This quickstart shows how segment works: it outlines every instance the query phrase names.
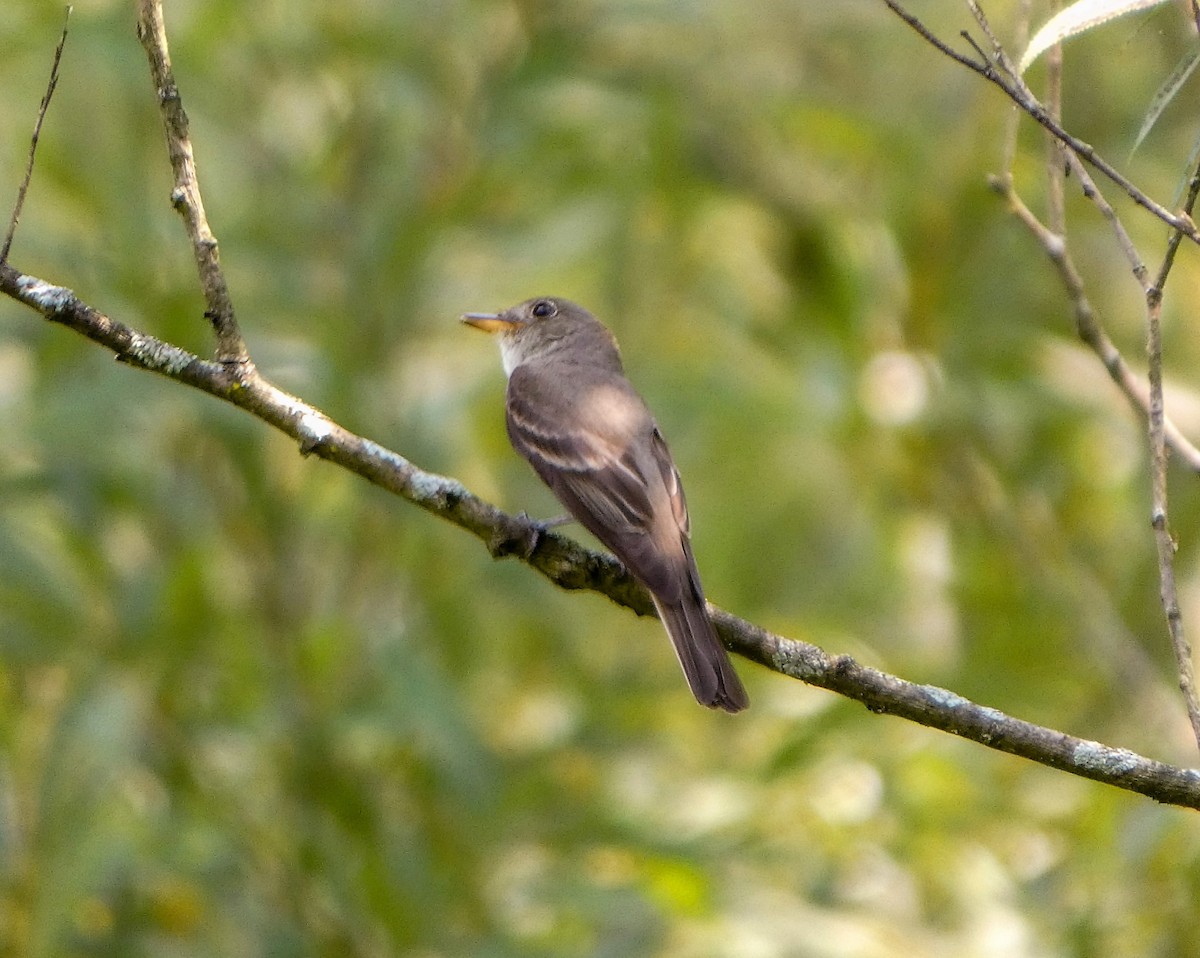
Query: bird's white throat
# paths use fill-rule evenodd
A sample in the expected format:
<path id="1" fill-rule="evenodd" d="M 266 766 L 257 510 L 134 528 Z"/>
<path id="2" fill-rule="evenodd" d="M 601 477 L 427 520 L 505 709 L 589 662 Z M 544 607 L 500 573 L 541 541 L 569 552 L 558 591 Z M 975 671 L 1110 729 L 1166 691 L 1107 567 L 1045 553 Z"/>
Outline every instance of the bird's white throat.
<path id="1" fill-rule="evenodd" d="M 516 337 L 509 334 L 502 334 L 499 338 L 499 344 L 502 363 L 506 376 L 511 376 L 512 372 L 524 360 L 524 350 L 520 348 L 516 341 Z"/>

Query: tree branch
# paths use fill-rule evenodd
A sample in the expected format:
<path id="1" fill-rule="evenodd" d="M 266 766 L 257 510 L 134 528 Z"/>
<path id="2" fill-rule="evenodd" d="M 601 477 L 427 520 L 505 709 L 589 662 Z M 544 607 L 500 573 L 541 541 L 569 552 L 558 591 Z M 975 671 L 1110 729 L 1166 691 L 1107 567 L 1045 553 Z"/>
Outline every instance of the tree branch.
<path id="1" fill-rule="evenodd" d="M 140 0 L 137 33 L 147 55 L 158 98 L 175 184 L 171 194 L 172 205 L 182 216 L 192 247 L 207 308 L 205 313 L 217 336 L 217 358 L 224 363 L 245 366 L 245 375 L 253 375 L 253 370 L 245 343 L 238 327 L 230 294 L 219 261 L 218 243 L 208 223 L 203 205 L 189 132 L 189 123 L 172 70 L 160 0 Z"/>
<path id="2" fill-rule="evenodd" d="M 73 7 L 67 5 L 61 35 L 53 56 L 50 74 L 46 90 L 40 104 L 33 131 L 25 171 L 6 233 L 0 251 L 0 263 L 7 262 L 31 180 L 42 126 L 57 85 L 60 64 L 68 33 L 69 22 Z"/>
<path id="3" fill-rule="evenodd" d="M 593 552 L 522 517 L 513 516 L 478 498 L 454 479 L 423 471 L 405 458 L 343 428 L 313 406 L 282 391 L 258 375 L 246 386 L 222 363 L 205 360 L 108 317 L 80 301 L 72 291 L 23 274 L 7 264 L 0 264 L 0 291 L 112 351 L 118 360 L 188 385 L 235 405 L 297 440 L 301 451 L 337 464 L 477 536 L 494 556 L 515 555 L 562 588 L 592 590 L 641 615 L 654 615 L 648 595 L 612 556 Z M 1130 752 L 1022 721 L 938 687 L 912 683 L 862 665 L 847 656 L 834 656 L 813 645 L 780 636 L 715 607 L 710 607 L 723 641 L 734 651 L 777 672 L 859 701 L 872 711 L 898 716 L 1041 764 L 1147 796 L 1164 803 L 1200 809 L 1200 770 L 1176 767 Z"/>
<path id="4" fill-rule="evenodd" d="M 1188 214 L 1177 215 L 1151 199 L 1088 144 L 1069 133 L 1054 119 L 1016 72 L 1001 49 L 998 54 L 999 67 L 983 54 L 978 61 L 961 53 L 939 38 L 896 0 L 884 0 L 885 4 L 925 40 L 945 55 L 976 73 L 1000 89 L 1024 112 L 1095 169 L 1118 186 L 1135 202 L 1192 241 L 1200 244 L 1200 231 Z M 996 44 L 977 3 L 968 0 L 968 5 L 996 48 Z M 979 52 L 978 47 L 964 31 L 963 37 Z"/>
<path id="5" fill-rule="evenodd" d="M 1175 577 L 1174 562 L 1176 544 L 1169 525 L 1167 482 L 1168 451 L 1162 377 L 1161 307 L 1164 287 L 1170 274 L 1181 239 L 1179 232 L 1174 232 L 1169 239 L 1162 263 L 1155 279 L 1145 290 L 1148 336 L 1150 395 L 1148 423 L 1151 452 L 1152 520 L 1159 563 L 1160 595 L 1179 675 L 1179 687 L 1184 697 L 1189 718 L 1198 746 L 1200 746 L 1200 702 L 1196 693 L 1192 649 L 1185 634 Z M 1184 210 L 1190 215 L 1200 192 L 1200 167 L 1192 175 Z"/>
<path id="6" fill-rule="evenodd" d="M 1141 416 L 1151 416 L 1152 390 L 1131 369 L 1101 323 L 1086 294 L 1081 277 L 1066 247 L 1062 188 L 1063 175 L 1054 157 L 1064 160 L 1079 183 L 1084 194 L 1109 223 L 1139 285 L 1148 293 L 1148 274 L 1128 234 L 1072 146 L 1070 136 L 1057 136 L 1061 77 L 1059 58 L 1053 51 L 1048 57 L 1049 109 L 1041 108 L 1050 124 L 1047 128 L 1056 147 L 1049 162 L 1048 191 L 1050 210 L 1049 228 L 1026 205 L 1014 186 L 1012 168 L 1016 147 L 1016 128 L 1008 128 L 1004 174 L 990 178 L 989 185 L 1005 199 L 1017 219 L 1030 231 L 1054 266 L 1072 304 L 1077 335 L 1098 356 L 1114 383 Z M 884 0 L 891 9 L 930 44 L 950 58 L 999 83 L 992 68 L 955 51 L 894 0 Z M 1164 414 L 1162 424 L 1164 439 L 1193 472 L 1200 473 L 1200 450 L 1185 437 L 1173 421 Z M 1002 64 L 1012 66 L 976 3 L 969 4 Z M 1176 229 L 1171 236 L 1176 249 L 1185 232 Z M 1026 109 L 1025 104 L 1014 98 L 1019 108 Z M 1191 204 L 1184 210 L 1190 221 Z"/>
<path id="7" fill-rule="evenodd" d="M 464 529 L 483 541 L 493 556 L 515 555 L 562 588 L 594 591 L 642 615 L 654 614 L 648 594 L 612 556 L 593 552 L 522 517 L 511 516 L 474 495 L 455 479 L 424 471 L 405 458 L 345 429 L 312 405 L 281 390 L 260 375 L 250 360 L 238 329 L 217 256 L 216 242 L 205 220 L 182 105 L 170 70 L 158 1 L 142 0 L 139 33 L 148 55 L 158 91 L 176 184 L 171 200 L 184 216 L 218 342 L 217 361 L 208 361 L 107 316 L 82 301 L 70 290 L 24 274 L 7 263 L 0 263 L 0 292 L 111 351 L 119 361 L 193 387 L 245 410 L 296 440 L 302 453 L 330 461 Z M 875 712 L 899 716 L 1051 767 L 1180 806 L 1200 809 L 1200 770 L 1175 767 L 1136 754 L 1025 722 L 937 687 L 912 683 L 857 663 L 849 656 L 834 656 L 813 645 L 779 636 L 715 607 L 711 609 L 723 640 L 731 649 L 775 671 L 859 701 Z"/>
<path id="8" fill-rule="evenodd" d="M 1064 238 L 1044 225 L 1026 205 L 1014 188 L 1010 178 L 993 177 L 990 184 L 1007 202 L 1011 211 L 1035 238 L 1056 270 L 1072 305 L 1076 332 L 1082 342 L 1096 354 L 1111 378 L 1135 410 L 1142 416 L 1148 416 L 1150 411 L 1150 393 L 1146 384 L 1130 367 L 1106 331 L 1086 294 L 1082 279 L 1067 248 Z M 1200 450 L 1189 440 L 1169 417 L 1163 416 L 1164 434 L 1172 449 L 1193 472 L 1200 473 Z"/>
<path id="9" fill-rule="evenodd" d="M 1016 216 L 1035 236 L 1055 266 L 1074 306 L 1078 336 L 1096 352 L 1123 393 L 1147 417 L 1151 460 L 1151 512 L 1159 569 L 1160 595 L 1178 671 L 1178 682 L 1195 739 L 1200 747 L 1200 703 L 1196 691 L 1191 647 L 1185 635 L 1174 571 L 1175 541 L 1170 531 L 1167 510 L 1167 477 L 1168 449 L 1175 449 L 1195 471 L 1200 471 L 1200 450 L 1187 441 L 1166 415 L 1163 395 L 1161 319 L 1162 293 L 1184 233 L 1173 230 L 1157 277 L 1153 281 L 1124 225 L 1091 176 L 1078 155 L 1063 139 L 1048 138 L 1053 146 L 1047 163 L 1048 227 L 1039 220 L 1018 195 L 1013 182 L 1012 159 L 1015 155 L 1015 128 L 1011 128 L 1005 175 L 991 178 L 992 186 L 1005 197 Z M 1079 181 L 1083 193 L 1108 222 L 1145 296 L 1148 333 L 1149 389 L 1135 378 L 1096 317 L 1067 248 L 1063 192 L 1063 162 Z M 1047 53 L 1048 118 L 1055 125 L 1061 117 L 1061 51 L 1057 44 Z M 994 59 L 1021 89 L 1027 90 L 976 1 L 966 0 L 979 26 L 992 45 Z M 1200 187 L 1200 167 L 1193 175 L 1182 214 L 1190 220 Z M 926 38 L 929 31 L 908 15 L 900 14 Z M 988 56 L 968 37 L 983 62 Z"/>

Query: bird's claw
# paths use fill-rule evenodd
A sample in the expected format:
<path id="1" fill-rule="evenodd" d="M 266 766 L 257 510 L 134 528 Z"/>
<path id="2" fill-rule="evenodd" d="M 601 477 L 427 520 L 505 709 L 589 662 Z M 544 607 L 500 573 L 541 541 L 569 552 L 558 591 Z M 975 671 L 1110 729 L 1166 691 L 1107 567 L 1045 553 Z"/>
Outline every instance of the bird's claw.
<path id="1" fill-rule="evenodd" d="M 496 558 L 516 554 L 527 562 L 532 558 L 545 536 L 551 530 L 574 520 L 568 516 L 555 517 L 548 520 L 535 519 L 523 511 L 515 517 L 515 521 L 507 524 L 505 528 L 498 530 L 489 543 L 489 550 Z"/>
<path id="2" fill-rule="evenodd" d="M 566 515 L 558 516 L 543 520 L 537 519 L 531 516 L 526 511 L 522 511 L 518 514 L 518 518 L 531 525 L 536 527 L 540 533 L 544 533 L 556 528 L 569 524 L 575 521 L 572 516 Z"/>

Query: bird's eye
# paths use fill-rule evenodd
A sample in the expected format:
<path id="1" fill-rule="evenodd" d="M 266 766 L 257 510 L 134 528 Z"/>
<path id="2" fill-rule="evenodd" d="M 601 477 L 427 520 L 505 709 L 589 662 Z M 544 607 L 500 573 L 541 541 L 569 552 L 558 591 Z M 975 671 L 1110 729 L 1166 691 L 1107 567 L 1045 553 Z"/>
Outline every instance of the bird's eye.
<path id="1" fill-rule="evenodd" d="M 553 301 L 543 300 L 534 304 L 531 309 L 532 315 L 538 318 L 546 318 L 552 316 L 558 311 Z"/>

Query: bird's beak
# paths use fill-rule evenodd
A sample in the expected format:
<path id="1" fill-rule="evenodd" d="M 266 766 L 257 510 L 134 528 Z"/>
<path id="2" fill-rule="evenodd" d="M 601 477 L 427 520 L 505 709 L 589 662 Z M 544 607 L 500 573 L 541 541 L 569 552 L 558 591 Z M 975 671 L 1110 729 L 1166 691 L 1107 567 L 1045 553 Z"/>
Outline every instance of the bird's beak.
<path id="1" fill-rule="evenodd" d="M 489 333 L 494 333 L 512 329 L 518 325 L 517 321 L 507 318 L 503 314 L 481 313 L 466 313 L 460 318 L 463 322 L 473 327 Z"/>

